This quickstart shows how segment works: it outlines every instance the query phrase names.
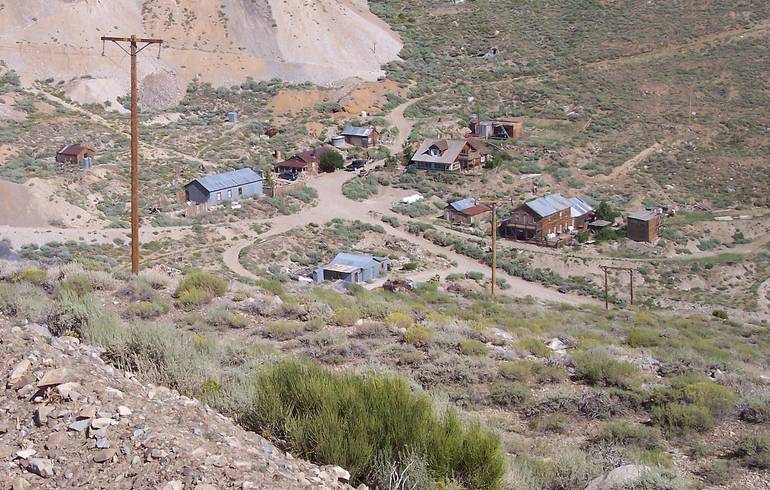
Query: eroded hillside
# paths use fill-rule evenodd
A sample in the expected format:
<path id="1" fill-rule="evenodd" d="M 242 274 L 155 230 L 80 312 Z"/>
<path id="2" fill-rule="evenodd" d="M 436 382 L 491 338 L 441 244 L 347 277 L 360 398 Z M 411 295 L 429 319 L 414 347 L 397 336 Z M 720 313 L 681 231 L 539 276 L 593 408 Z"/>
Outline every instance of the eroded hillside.
<path id="1" fill-rule="evenodd" d="M 11 0 L 0 7 L 0 59 L 20 73 L 25 82 L 52 77 L 66 82 L 65 91 L 78 102 L 99 103 L 124 95 L 128 89 L 128 65 L 124 53 L 114 46 L 108 46 L 103 57 L 100 36 L 133 34 L 163 38 L 165 42 L 160 60 L 156 51 L 147 50 L 140 63 L 140 75 L 146 82 L 146 91 L 167 94 L 160 102 L 174 101 L 194 77 L 218 85 L 240 82 L 249 76 L 258 79 L 276 78 L 325 84 L 351 77 L 374 79 L 381 74 L 380 65 L 396 58 L 401 42 L 385 23 L 370 13 L 365 2 L 357 0 L 280 1 L 274 0 L 225 0 L 221 3 L 198 0 L 137 0 L 117 3 L 100 0 Z"/>

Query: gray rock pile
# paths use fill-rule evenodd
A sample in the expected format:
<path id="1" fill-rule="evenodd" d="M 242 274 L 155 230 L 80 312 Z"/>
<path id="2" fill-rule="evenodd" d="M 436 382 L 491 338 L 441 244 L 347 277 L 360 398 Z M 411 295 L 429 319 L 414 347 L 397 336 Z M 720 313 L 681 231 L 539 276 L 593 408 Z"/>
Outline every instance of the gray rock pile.
<path id="1" fill-rule="evenodd" d="M 152 488 L 166 490 L 232 488 L 249 489 L 285 489 L 304 488 L 349 489 L 347 471 L 337 467 L 319 467 L 283 452 L 258 435 L 245 431 L 226 417 L 197 400 L 185 397 L 168 388 L 142 384 L 132 374 L 115 369 L 101 359 L 97 348 L 83 345 L 73 337 L 54 338 L 40 326 L 12 327 L 0 323 L 0 358 L 2 362 L 0 397 L 0 489 L 59 488 Z"/>

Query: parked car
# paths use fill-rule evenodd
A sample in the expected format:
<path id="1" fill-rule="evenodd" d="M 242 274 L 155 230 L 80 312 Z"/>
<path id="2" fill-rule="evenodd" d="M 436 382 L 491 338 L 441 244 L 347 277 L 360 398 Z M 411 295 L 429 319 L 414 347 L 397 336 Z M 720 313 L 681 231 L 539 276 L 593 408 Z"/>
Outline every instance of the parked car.
<path id="1" fill-rule="evenodd" d="M 281 179 L 292 181 L 296 181 L 298 177 L 298 173 L 286 172 L 282 172 L 277 176 Z"/>

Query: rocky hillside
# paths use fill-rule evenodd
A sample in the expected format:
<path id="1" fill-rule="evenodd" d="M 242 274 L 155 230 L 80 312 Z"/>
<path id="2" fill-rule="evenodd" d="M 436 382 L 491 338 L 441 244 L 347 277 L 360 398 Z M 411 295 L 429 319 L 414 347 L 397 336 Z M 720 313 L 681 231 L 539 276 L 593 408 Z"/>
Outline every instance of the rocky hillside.
<path id="1" fill-rule="evenodd" d="M 31 323 L 25 327 L 0 326 L 0 357 L 3 361 L 3 380 L 0 389 L 0 488 L 24 489 L 77 487 L 100 488 L 158 488 L 163 490 L 230 488 L 351 488 L 337 477 L 348 478 L 347 472 L 337 467 L 320 467 L 293 458 L 254 433 L 246 432 L 230 420 L 200 402 L 163 387 L 142 384 L 130 373 L 116 370 L 100 359 L 98 349 L 81 344 L 73 337 L 53 338 L 46 328 Z"/>
<path id="2" fill-rule="evenodd" d="M 370 13 L 365 0 L 224 0 L 220 2 L 201 0 L 135 0 L 116 3 L 103 0 L 8 0 L 0 5 L 0 59 L 20 73 L 26 82 L 52 77 L 65 82 L 65 92 L 78 102 L 99 103 L 124 95 L 128 90 L 128 62 L 124 53 L 116 46 L 108 46 L 102 58 L 102 35 L 139 35 L 162 38 L 165 42 L 160 60 L 156 59 L 157 51 L 149 48 L 141 59 L 140 74 L 144 81 L 145 99 L 166 104 L 173 102 L 193 77 L 219 86 L 240 82 L 249 76 L 258 79 L 282 78 L 286 80 L 328 83 L 351 77 L 374 79 L 381 74 L 380 65 L 396 58 L 401 42 L 385 23 Z"/>

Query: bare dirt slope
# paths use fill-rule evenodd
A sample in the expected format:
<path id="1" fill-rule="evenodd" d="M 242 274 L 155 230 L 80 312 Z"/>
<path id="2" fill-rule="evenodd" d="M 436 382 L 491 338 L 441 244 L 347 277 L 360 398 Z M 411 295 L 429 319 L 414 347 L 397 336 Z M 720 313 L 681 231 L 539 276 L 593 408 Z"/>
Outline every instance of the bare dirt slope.
<path id="1" fill-rule="evenodd" d="M 396 58 L 401 48 L 400 40 L 385 23 L 369 12 L 365 0 L 223 0 L 219 2 L 204 0 L 128 0 L 120 3 L 103 0 L 7 0 L 0 9 L 0 59 L 19 72 L 25 82 L 51 77 L 68 82 L 65 88 L 79 102 L 104 102 L 128 92 L 128 64 L 125 53 L 115 46 L 109 46 L 103 58 L 101 36 L 134 34 L 162 38 L 166 41 L 161 59 L 156 59 L 157 51 L 150 47 L 143 55 L 139 72 L 156 91 L 178 95 L 195 76 L 218 85 L 237 83 L 250 76 L 256 79 L 280 78 L 292 81 L 309 81 L 325 84 L 353 77 L 373 80 L 381 74 L 380 65 Z"/>
<path id="2" fill-rule="evenodd" d="M 13 328 L 0 321 L 0 355 L 3 379 L 0 386 L 0 459 L 4 469 L 0 473 L 0 487 L 5 488 L 152 488 L 171 490 L 186 488 L 204 490 L 219 488 L 343 489 L 351 487 L 337 480 L 347 472 L 337 467 L 318 467 L 284 453 L 258 435 L 244 431 L 230 420 L 199 401 L 182 396 L 166 388 L 142 384 L 129 373 L 115 369 L 102 361 L 96 348 L 81 344 L 73 337 L 52 338 L 46 328 L 35 324 Z"/>

